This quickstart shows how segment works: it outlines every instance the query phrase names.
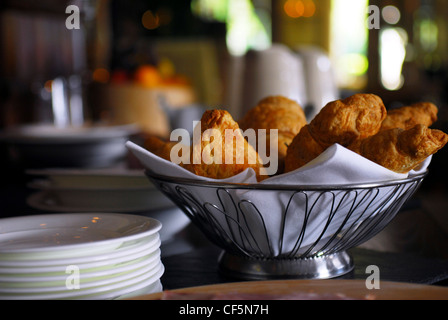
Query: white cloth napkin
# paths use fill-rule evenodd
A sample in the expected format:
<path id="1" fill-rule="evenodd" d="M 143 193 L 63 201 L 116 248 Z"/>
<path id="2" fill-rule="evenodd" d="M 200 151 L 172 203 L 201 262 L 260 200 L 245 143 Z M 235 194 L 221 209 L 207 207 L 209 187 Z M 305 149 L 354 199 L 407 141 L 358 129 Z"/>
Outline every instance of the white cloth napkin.
<path id="1" fill-rule="evenodd" d="M 380 207 L 386 210 L 398 197 L 395 187 L 382 188 L 373 192 L 367 189 L 355 192 L 338 191 L 322 193 L 318 191 L 302 192 L 291 191 L 242 189 L 221 191 L 211 188 L 201 188 L 191 187 L 181 195 L 193 206 L 200 206 L 199 211 L 205 208 L 212 217 L 211 221 L 218 225 L 219 233 L 224 234 L 233 240 L 238 246 L 246 251 L 260 255 L 274 257 L 305 252 L 319 239 L 324 243 L 335 234 L 346 231 L 342 226 L 349 226 L 362 221 L 366 216 L 373 217 L 379 212 L 369 212 L 369 208 Z M 335 143 L 318 157 L 306 165 L 292 172 L 272 177 L 260 182 L 261 185 L 270 185 L 274 189 L 276 185 L 288 185 L 303 188 L 314 186 L 327 186 L 329 190 L 336 185 L 374 183 L 402 179 L 426 171 L 432 157 L 427 158 L 417 169 L 407 174 L 397 174 Z M 144 167 L 156 173 L 172 177 L 196 179 L 196 180 L 235 183 L 258 184 L 254 169 L 249 169 L 231 178 L 218 180 L 198 176 L 169 161 L 164 160 L 132 142 L 128 142 L 126 146 L 140 161 Z"/>
<path id="2" fill-rule="evenodd" d="M 391 180 L 402 179 L 426 171 L 430 163 L 432 157 L 428 157 L 419 167 L 406 174 L 400 174 L 389 170 L 347 149 L 340 145 L 336 144 L 327 149 L 318 157 L 306 165 L 292 172 L 268 178 L 260 183 L 262 184 L 307 186 L 316 185 L 339 185 L 381 182 Z M 167 176 L 207 181 L 225 182 L 232 183 L 258 183 L 253 169 L 248 169 L 232 177 L 225 179 L 214 179 L 198 176 L 183 168 L 171 162 L 157 156 L 147 150 L 132 142 L 127 142 L 126 146 L 139 160 L 145 168 L 157 173 Z"/>
<path id="3" fill-rule="evenodd" d="M 144 167 L 154 172 L 155 173 L 171 177 L 184 178 L 206 181 L 212 181 L 234 183 L 257 183 L 256 172 L 252 169 L 246 170 L 233 177 L 218 180 L 196 175 L 180 166 L 161 158 L 132 142 L 128 141 L 126 144 L 127 148 L 134 154 Z"/>
<path id="4" fill-rule="evenodd" d="M 292 172 L 272 177 L 263 181 L 262 183 L 269 184 L 288 184 L 304 186 L 317 185 L 333 185 L 356 184 L 370 183 L 401 179 L 426 171 L 432 157 L 427 158 L 418 168 L 406 174 L 400 174 L 387 169 L 338 144 L 331 146 L 318 157 L 304 166 Z"/>

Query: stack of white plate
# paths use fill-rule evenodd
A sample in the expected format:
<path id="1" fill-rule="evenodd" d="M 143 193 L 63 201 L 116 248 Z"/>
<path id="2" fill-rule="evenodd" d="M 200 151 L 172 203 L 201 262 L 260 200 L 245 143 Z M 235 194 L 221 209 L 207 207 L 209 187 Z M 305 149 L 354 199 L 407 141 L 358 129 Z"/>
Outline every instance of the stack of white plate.
<path id="1" fill-rule="evenodd" d="M 165 271 L 161 259 L 159 231 L 162 225 L 155 219 L 135 215 L 123 214 L 82 213 L 78 214 L 51 214 L 0 219 L 0 300 L 52 300 L 69 299 L 84 300 L 121 299 L 163 291 L 160 279 Z"/>

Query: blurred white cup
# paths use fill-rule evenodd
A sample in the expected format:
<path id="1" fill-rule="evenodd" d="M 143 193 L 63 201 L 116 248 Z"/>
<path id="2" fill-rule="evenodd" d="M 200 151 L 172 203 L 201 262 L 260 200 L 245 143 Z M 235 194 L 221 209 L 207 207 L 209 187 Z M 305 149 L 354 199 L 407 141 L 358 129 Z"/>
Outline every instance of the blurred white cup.
<path id="1" fill-rule="evenodd" d="M 263 50 L 251 50 L 245 56 L 241 97 L 241 113 L 244 114 L 250 109 L 254 107 L 260 100 L 268 96 L 281 95 L 296 101 L 304 107 L 308 102 L 306 92 L 304 67 L 301 58 L 286 46 L 279 44 L 273 44 L 270 48 Z"/>
<path id="2" fill-rule="evenodd" d="M 310 121 L 328 102 L 336 100 L 340 98 L 333 71 L 332 64 L 327 54 L 322 50 L 314 46 L 298 46 L 294 50 L 303 62 L 306 81 L 306 93 L 308 100 L 307 116 Z"/>

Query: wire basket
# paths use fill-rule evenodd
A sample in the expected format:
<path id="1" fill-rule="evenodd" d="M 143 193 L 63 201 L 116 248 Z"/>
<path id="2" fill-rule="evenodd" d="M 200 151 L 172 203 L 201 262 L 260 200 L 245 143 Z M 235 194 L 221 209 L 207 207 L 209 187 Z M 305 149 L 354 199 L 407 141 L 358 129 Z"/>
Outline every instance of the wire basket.
<path id="1" fill-rule="evenodd" d="M 340 276 L 349 272 L 354 268 L 354 262 L 347 250 L 359 245 L 375 236 L 392 220 L 403 205 L 414 193 L 422 183 L 426 173 L 420 174 L 410 178 L 379 183 L 327 186 L 305 186 L 221 183 L 175 178 L 160 175 L 147 170 L 146 174 L 159 190 L 171 199 L 211 241 L 223 250 L 218 262 L 220 270 L 229 276 L 241 279 L 325 279 Z"/>

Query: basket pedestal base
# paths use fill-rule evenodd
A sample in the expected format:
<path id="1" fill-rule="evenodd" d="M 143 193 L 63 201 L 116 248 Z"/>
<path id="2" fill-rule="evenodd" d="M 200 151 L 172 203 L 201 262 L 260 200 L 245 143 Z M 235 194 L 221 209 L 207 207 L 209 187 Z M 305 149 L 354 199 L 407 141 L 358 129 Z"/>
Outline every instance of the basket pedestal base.
<path id="1" fill-rule="evenodd" d="M 353 270 L 354 266 L 353 259 L 346 251 L 336 253 L 319 257 L 303 259 L 255 259 L 233 255 L 226 252 L 222 253 L 219 258 L 219 263 L 220 271 L 225 275 L 234 278 L 248 280 L 298 279 L 327 279 L 341 276 Z"/>

